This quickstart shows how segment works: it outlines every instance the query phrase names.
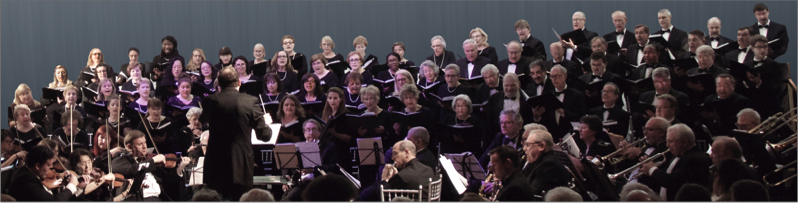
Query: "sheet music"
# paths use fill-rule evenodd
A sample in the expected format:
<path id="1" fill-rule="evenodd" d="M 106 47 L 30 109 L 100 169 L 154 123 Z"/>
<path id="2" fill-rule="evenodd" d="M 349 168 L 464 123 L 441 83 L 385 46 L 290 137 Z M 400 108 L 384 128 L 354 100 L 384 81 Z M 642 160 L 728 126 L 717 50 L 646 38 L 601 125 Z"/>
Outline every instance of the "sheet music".
<path id="1" fill-rule="evenodd" d="M 262 141 L 257 139 L 256 135 L 255 134 L 255 129 L 252 130 L 251 135 L 251 141 L 252 145 L 274 145 L 276 142 L 277 138 L 279 134 L 279 130 L 282 124 L 278 123 L 273 123 L 269 125 L 269 126 L 272 131 L 272 135 L 269 141 L 267 142 Z"/>
<path id="2" fill-rule="evenodd" d="M 317 142 L 298 142 L 294 144 L 298 150 L 302 153 L 302 162 L 304 168 L 312 168 L 321 164 L 320 150 Z"/>
<path id="3" fill-rule="evenodd" d="M 450 182 L 452 183 L 459 194 L 463 194 L 465 191 L 467 187 L 467 182 L 464 182 L 465 178 L 457 172 L 451 161 L 444 156 L 440 156 L 439 161 L 445 172 L 449 177 Z"/>
<path id="4" fill-rule="evenodd" d="M 297 166 L 299 157 L 296 157 L 296 153 L 297 149 L 296 145 L 293 143 L 284 143 L 280 144 L 276 144 L 274 148 L 274 153 L 277 166 L 278 169 L 289 168 L 296 168 L 293 166 Z"/>
<path id="5" fill-rule="evenodd" d="M 203 170 L 204 164 L 204 160 L 205 156 L 199 158 L 197 161 L 197 165 L 191 170 L 192 172 L 188 175 L 190 175 L 189 186 L 199 185 L 203 185 L 204 184 L 203 179 L 203 174 L 204 168 Z"/>
<path id="6" fill-rule="evenodd" d="M 468 152 L 456 154 L 444 154 L 444 156 L 448 158 L 453 165 L 457 172 L 467 179 L 472 179 L 470 178 L 481 180 L 486 180 L 487 176 L 476 158 L 472 153 Z M 462 163 L 465 161 L 470 169 L 470 171 L 464 171 L 467 170 L 463 168 Z M 474 169 L 479 169 L 478 171 Z"/>
<path id="7" fill-rule="evenodd" d="M 360 165 L 380 165 L 385 164 L 384 154 L 384 150 L 382 145 L 382 141 L 380 137 L 375 137 L 371 138 L 357 138 L 358 151 L 361 161 Z M 374 143 L 376 143 L 379 150 L 377 154 L 374 153 Z M 375 163 L 375 156 L 379 157 L 380 163 Z"/>
<path id="8" fill-rule="evenodd" d="M 340 165 L 336 164 L 341 172 L 359 189 L 361 188 L 361 184 L 359 180 L 358 179 L 354 177 L 341 167 Z"/>

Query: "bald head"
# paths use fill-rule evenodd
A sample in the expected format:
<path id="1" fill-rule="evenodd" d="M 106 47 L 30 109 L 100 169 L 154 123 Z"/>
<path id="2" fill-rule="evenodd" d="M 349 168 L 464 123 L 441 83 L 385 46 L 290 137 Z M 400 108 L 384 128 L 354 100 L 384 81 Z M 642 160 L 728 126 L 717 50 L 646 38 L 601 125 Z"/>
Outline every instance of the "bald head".
<path id="1" fill-rule="evenodd" d="M 711 38 L 717 38 L 720 34 L 721 26 L 721 22 L 719 18 L 717 17 L 713 17 L 709 19 L 707 23 L 708 33 Z"/>
<path id="2" fill-rule="evenodd" d="M 240 85 L 239 77 L 238 73 L 235 69 L 231 67 L 229 67 L 222 69 L 219 73 L 218 78 L 218 82 L 220 87 L 235 87 Z"/>
<path id="3" fill-rule="evenodd" d="M 710 155 L 714 165 L 718 166 L 721 161 L 728 159 L 741 159 L 742 155 L 742 151 L 741 147 L 739 143 L 736 139 L 726 136 L 717 136 L 712 144 L 712 151 Z"/>

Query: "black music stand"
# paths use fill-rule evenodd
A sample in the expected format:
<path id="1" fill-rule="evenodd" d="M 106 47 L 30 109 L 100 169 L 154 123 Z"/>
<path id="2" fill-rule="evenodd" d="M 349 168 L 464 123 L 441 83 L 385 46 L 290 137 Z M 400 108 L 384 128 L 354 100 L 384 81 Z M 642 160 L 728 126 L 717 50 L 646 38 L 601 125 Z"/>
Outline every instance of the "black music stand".
<path id="1" fill-rule="evenodd" d="M 380 157 L 384 157 L 384 151 L 382 147 L 382 141 L 380 137 L 376 137 L 372 138 L 358 138 L 357 140 L 359 157 L 360 157 L 359 161 L 360 165 L 381 165 L 385 164 L 385 160 Z"/>
<path id="2" fill-rule="evenodd" d="M 293 143 L 279 144 L 275 145 L 274 152 L 278 169 L 300 169 L 317 167 L 321 165 L 320 155 L 320 151 L 317 144 L 312 142 L 299 142 L 297 143 Z M 316 146 L 315 150 L 313 150 L 312 146 Z"/>
<path id="3" fill-rule="evenodd" d="M 465 178 L 468 180 L 485 180 L 487 177 L 484 171 L 477 160 L 474 154 L 470 152 L 464 152 L 466 153 L 454 154 L 444 154 L 451 161 L 454 166 L 459 166 L 459 169 L 456 167 L 457 172 L 461 174 Z"/>

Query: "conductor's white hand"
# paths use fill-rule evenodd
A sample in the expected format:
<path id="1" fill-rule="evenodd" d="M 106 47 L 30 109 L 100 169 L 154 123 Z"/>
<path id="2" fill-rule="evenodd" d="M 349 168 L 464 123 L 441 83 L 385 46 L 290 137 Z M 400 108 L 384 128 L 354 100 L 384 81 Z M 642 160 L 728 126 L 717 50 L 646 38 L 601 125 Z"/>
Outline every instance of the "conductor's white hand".
<path id="1" fill-rule="evenodd" d="M 272 117 L 271 117 L 269 113 L 265 113 L 267 114 L 264 114 L 263 118 L 264 118 L 266 124 L 269 125 L 273 123 Z"/>

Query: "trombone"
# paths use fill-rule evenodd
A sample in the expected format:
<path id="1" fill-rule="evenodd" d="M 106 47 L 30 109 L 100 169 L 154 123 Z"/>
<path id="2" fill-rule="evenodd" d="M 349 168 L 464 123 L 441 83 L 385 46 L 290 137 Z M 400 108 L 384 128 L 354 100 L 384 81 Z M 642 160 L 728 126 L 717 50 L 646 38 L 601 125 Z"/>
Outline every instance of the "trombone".
<path id="1" fill-rule="evenodd" d="M 627 149 L 627 148 L 637 146 L 644 142 L 646 139 L 645 137 L 641 139 L 640 139 L 620 148 L 614 152 L 611 153 L 599 159 L 594 159 L 594 164 L 595 164 L 600 167 L 599 168 L 603 169 L 605 165 L 603 163 L 607 162 L 611 165 L 615 165 L 620 162 L 625 160 L 627 158 L 621 153 Z"/>
<path id="2" fill-rule="evenodd" d="M 774 158 L 775 159 L 779 157 L 780 157 L 781 153 L 785 152 L 785 148 L 786 149 L 792 145 L 795 144 L 798 139 L 797 134 L 793 134 L 793 135 L 778 143 L 774 144 L 770 143 L 771 142 L 766 142 L 766 149 L 770 156 Z"/>
<path id="3" fill-rule="evenodd" d="M 670 152 L 670 149 L 667 150 L 662 152 L 654 155 L 643 161 L 642 161 L 635 165 L 620 172 L 613 174 L 608 174 L 608 178 L 613 182 L 619 177 L 624 175 L 628 175 L 629 174 L 636 169 L 641 167 L 643 164 L 657 159 L 661 157 L 664 159 L 654 164 L 658 166 L 665 162 L 668 159 L 663 155 Z M 636 177 L 643 173 L 638 173 L 638 175 L 629 178 L 630 179 L 638 178 Z"/>
<path id="4" fill-rule="evenodd" d="M 795 165 L 797 161 L 793 161 L 763 176 L 763 181 L 767 187 L 774 187 L 782 184 L 796 177 L 797 174 L 792 174 L 791 176 L 787 177 L 776 183 L 771 183 L 768 181 L 768 177 L 773 174 L 775 174 L 785 169 L 789 168 L 790 165 Z"/>
<path id="5" fill-rule="evenodd" d="M 771 134 L 785 125 L 798 121 L 798 113 L 795 111 L 798 110 L 798 107 L 797 107 L 785 112 L 787 113 L 781 112 L 777 113 L 767 119 L 763 122 L 748 131 L 749 134 L 757 134 L 765 136 Z"/>

